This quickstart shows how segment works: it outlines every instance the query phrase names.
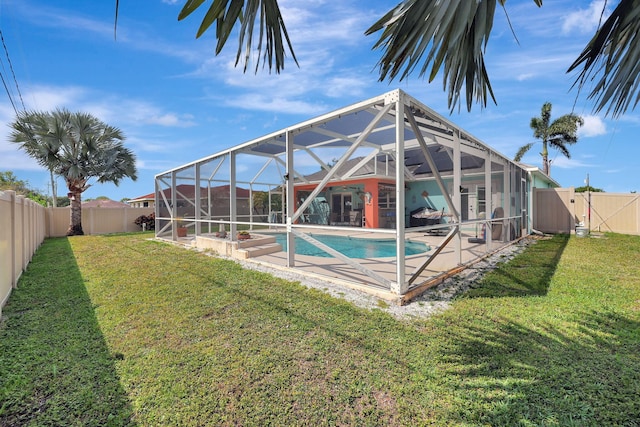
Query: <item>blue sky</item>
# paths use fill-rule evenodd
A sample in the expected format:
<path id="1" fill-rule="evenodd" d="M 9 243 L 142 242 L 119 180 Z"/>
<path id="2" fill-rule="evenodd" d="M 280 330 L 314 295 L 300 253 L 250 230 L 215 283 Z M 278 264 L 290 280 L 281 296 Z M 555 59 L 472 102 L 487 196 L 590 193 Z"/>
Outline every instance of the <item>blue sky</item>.
<path id="1" fill-rule="evenodd" d="M 487 66 L 498 104 L 482 108 L 476 103 L 469 114 L 464 106 L 450 115 L 440 76 L 431 84 L 414 74 L 409 81 L 379 82 L 376 65 L 381 53 L 370 49 L 378 37 L 364 37 L 364 31 L 398 1 L 344 0 L 279 1 L 301 67 L 288 60 L 282 75 L 270 74 L 266 69 L 254 74 L 233 66 L 237 46 L 232 38 L 221 55 L 215 57 L 213 33 L 194 39 L 204 10 L 178 23 L 177 16 L 185 0 L 121 0 L 116 41 L 113 32 L 115 0 L 83 1 L 6 0 L 0 3 L 0 27 L 23 101 L 18 94 L 5 52 L 1 52 L 1 71 L 17 108 L 49 111 L 58 107 L 87 112 L 124 131 L 127 146 L 137 155 L 138 181 L 125 180 L 118 186 L 97 183 L 84 193 L 83 198 L 106 196 L 116 200 L 152 193 L 155 174 L 344 106 L 399 87 L 505 155 L 512 158 L 521 145 L 534 141 L 529 124 L 531 117 L 539 115 L 543 102 L 553 103 L 552 118 L 574 111 L 586 119 L 577 144 L 571 147 L 571 160 L 552 150 L 551 176 L 564 187 L 583 185 L 588 173 L 592 185 L 608 192 L 640 191 L 639 165 L 640 145 L 635 142 L 640 129 L 640 110 L 632 111 L 616 120 L 592 113 L 592 102 L 571 88 L 575 76 L 564 73 L 596 29 L 603 1 L 547 1 L 538 9 L 532 0 L 507 1 L 507 11 L 518 40 L 514 38 L 502 9 L 498 8 L 487 52 Z M 9 125 L 16 117 L 6 92 L 2 92 L 0 107 L 0 171 L 9 170 L 35 188 L 47 192 L 49 175 L 13 144 L 8 143 Z M 541 167 L 540 144 L 535 145 L 522 161 Z M 59 195 L 67 194 L 63 180 L 58 179 Z"/>

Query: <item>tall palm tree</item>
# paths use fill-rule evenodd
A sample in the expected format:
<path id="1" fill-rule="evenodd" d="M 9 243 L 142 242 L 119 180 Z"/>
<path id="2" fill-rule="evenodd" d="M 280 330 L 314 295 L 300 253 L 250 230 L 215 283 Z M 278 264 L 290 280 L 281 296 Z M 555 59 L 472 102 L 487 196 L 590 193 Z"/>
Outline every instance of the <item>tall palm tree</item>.
<path id="1" fill-rule="evenodd" d="M 420 77 L 427 75 L 432 82 L 443 67 L 443 83 L 448 93 L 449 108 L 453 109 L 459 102 L 460 93 L 464 86 L 467 110 L 470 110 L 474 99 L 485 106 L 489 97 L 496 103 L 484 59 L 484 52 L 491 33 L 495 11 L 498 4 L 506 11 L 506 0 L 450 0 L 446 1 L 424 0 L 402 0 L 365 32 L 366 36 L 380 32 L 380 37 L 373 47 L 384 52 L 379 62 L 380 80 L 404 79 L 418 68 Z M 640 60 L 640 24 L 640 0 L 620 0 L 615 9 L 567 71 L 580 70 L 574 85 L 581 89 L 585 82 L 596 81 L 589 97 L 596 100 L 595 113 L 605 108 L 615 116 L 624 113 L 631 104 L 634 109 L 640 99 L 640 86 L 637 82 L 640 70 L 636 65 Z M 252 50 L 256 49 L 264 64 L 278 72 L 284 67 L 284 60 L 287 49 L 296 63 L 296 59 L 277 0 L 212 0 L 197 33 L 198 38 L 215 23 L 216 55 L 220 53 L 239 21 L 236 65 L 241 61 L 246 72 Z M 205 0 L 186 0 L 177 19 L 182 20 L 206 3 Z M 259 34 L 254 36 L 254 27 L 259 21 Z M 543 0 L 532 0 L 539 8 Z M 116 24 L 119 0 L 116 0 Z M 256 70 L 261 62 L 257 59 Z"/>
<path id="2" fill-rule="evenodd" d="M 574 114 L 567 114 L 562 116 L 551 122 L 551 114 L 552 104 L 547 102 L 542 107 L 540 117 L 534 117 L 531 119 L 530 126 L 533 130 L 534 137 L 542 140 L 542 151 L 541 153 L 544 173 L 550 177 L 550 162 L 548 156 L 548 146 L 559 150 L 565 157 L 570 158 L 570 153 L 566 145 L 571 145 L 576 143 L 578 139 L 577 134 L 578 127 L 583 125 L 584 121 L 581 117 Z M 534 141 L 520 148 L 513 159 L 518 162 L 534 144 Z"/>
<path id="3" fill-rule="evenodd" d="M 119 129 L 108 125 L 89 114 L 80 112 L 72 113 L 65 109 L 58 109 L 53 112 L 21 112 L 11 126 L 13 130 L 10 136 L 11 142 L 17 143 L 30 156 L 37 160 L 39 164 L 65 179 L 71 201 L 70 225 L 66 235 L 82 235 L 81 212 L 81 194 L 91 186 L 89 180 L 94 179 L 99 183 L 114 182 L 117 186 L 122 178 L 128 177 L 137 180 L 134 153 L 123 146 L 124 136 Z"/>

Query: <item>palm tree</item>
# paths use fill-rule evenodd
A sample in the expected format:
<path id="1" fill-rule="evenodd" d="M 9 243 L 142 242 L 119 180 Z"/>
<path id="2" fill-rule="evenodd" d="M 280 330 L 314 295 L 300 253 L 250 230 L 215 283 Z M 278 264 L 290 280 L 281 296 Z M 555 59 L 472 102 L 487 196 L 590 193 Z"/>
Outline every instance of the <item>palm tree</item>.
<path id="1" fill-rule="evenodd" d="M 370 35 L 381 32 L 373 48 L 382 50 L 383 54 L 379 62 L 380 80 L 404 79 L 418 67 L 420 76 L 427 76 L 432 82 L 443 67 L 443 83 L 448 92 L 449 107 L 453 110 L 459 102 L 460 91 L 465 87 L 466 105 L 470 111 L 474 99 L 484 106 L 489 96 L 496 103 L 484 60 L 484 52 L 491 33 L 496 6 L 500 5 L 506 11 L 506 0 L 451 0 L 447 1 L 403 0 L 369 28 L 365 34 Z M 606 112 L 618 116 L 626 111 L 634 98 L 633 109 L 640 99 L 640 85 L 637 81 L 640 70 L 636 65 L 640 56 L 640 42 L 636 35 L 640 33 L 640 0 L 620 0 L 612 13 L 600 27 L 579 56 L 570 66 L 567 72 L 581 69 L 574 83 L 580 90 L 585 82 L 596 81 L 595 85 L 589 96 L 597 101 L 593 111 L 597 112 L 609 105 Z M 240 23 L 236 64 L 242 62 L 246 72 L 251 52 L 256 49 L 264 64 L 279 73 L 284 67 L 284 60 L 287 49 L 297 65 L 297 60 L 276 0 L 212 0 L 195 37 L 199 37 L 215 23 L 216 55 L 220 53 L 236 25 Z M 177 19 L 183 20 L 204 4 L 205 0 L 186 0 Z M 259 21 L 259 34 L 254 37 L 254 27 Z M 532 0 L 539 8 L 543 0 Z M 119 0 L 116 0 L 116 25 Z M 255 69 L 261 64 L 258 58 Z"/>
<path id="2" fill-rule="evenodd" d="M 134 154 L 123 145 L 124 137 L 119 129 L 108 125 L 88 113 L 72 113 L 65 109 L 59 109 L 53 112 L 21 112 L 11 126 L 13 130 L 10 136 L 11 142 L 17 143 L 30 156 L 37 160 L 39 164 L 65 179 L 71 201 L 70 225 L 66 235 L 82 235 L 81 212 L 81 194 L 92 185 L 88 182 L 94 177 L 98 183 L 114 182 L 117 186 L 121 179 L 127 177 L 137 180 Z"/>
<path id="3" fill-rule="evenodd" d="M 578 127 L 583 125 L 584 121 L 581 117 L 574 114 L 567 114 L 562 116 L 550 123 L 552 104 L 547 102 L 542 107 L 540 117 L 534 117 L 531 119 L 530 126 L 533 130 L 534 137 L 541 140 L 543 147 L 541 153 L 544 173 L 550 177 L 550 162 L 548 156 L 548 146 L 557 149 L 568 158 L 571 158 L 567 145 L 571 145 L 576 143 L 578 138 L 577 133 Z M 520 148 L 513 159 L 519 162 L 523 156 L 534 144 L 533 142 Z"/>

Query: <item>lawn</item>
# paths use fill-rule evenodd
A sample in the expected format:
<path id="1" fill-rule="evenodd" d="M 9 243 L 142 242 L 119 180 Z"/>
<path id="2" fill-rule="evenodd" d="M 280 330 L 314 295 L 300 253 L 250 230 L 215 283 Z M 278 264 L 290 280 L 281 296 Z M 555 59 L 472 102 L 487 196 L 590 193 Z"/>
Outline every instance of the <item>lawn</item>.
<path id="1" fill-rule="evenodd" d="M 379 309 L 365 310 L 315 290 L 262 273 L 241 268 L 238 264 L 149 239 L 149 234 L 52 238 L 43 243 L 4 309 L 0 329 L 0 425 L 165 426 L 242 425 L 355 425 L 636 426 L 640 423 L 640 237 L 610 234 L 598 239 L 561 236 L 539 241 L 507 264 L 503 264 L 455 302 L 449 310 L 430 318 L 399 321 Z"/>

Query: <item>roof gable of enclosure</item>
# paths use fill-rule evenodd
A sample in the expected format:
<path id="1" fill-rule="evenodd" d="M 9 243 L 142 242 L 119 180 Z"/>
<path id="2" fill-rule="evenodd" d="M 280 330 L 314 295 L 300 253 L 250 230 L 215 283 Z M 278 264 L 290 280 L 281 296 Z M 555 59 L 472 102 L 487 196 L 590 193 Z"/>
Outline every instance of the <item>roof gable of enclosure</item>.
<path id="1" fill-rule="evenodd" d="M 399 90 L 395 90 L 371 99 L 354 104 L 228 149 L 203 159 L 199 159 L 191 164 L 237 152 L 269 157 L 285 157 L 288 133 L 294 150 L 316 150 L 324 148 L 349 147 L 371 126 L 370 131 L 360 144 L 375 150 L 380 154 L 393 153 L 395 149 L 396 131 L 395 126 L 397 113 L 393 107 L 374 124 L 375 118 L 385 106 L 392 103 L 401 93 L 405 100 L 405 107 L 401 114 L 412 116 L 422 138 L 426 143 L 439 171 L 453 171 L 452 148 L 456 141 L 471 151 L 462 150 L 461 163 L 462 169 L 471 169 L 482 168 L 484 163 L 481 153 L 491 152 L 506 162 L 508 159 L 487 146 L 445 118 L 410 96 Z M 433 173 L 427 164 L 419 148 L 418 138 L 408 118 L 404 116 L 405 166 L 413 166 L 413 170 L 416 175 Z"/>

